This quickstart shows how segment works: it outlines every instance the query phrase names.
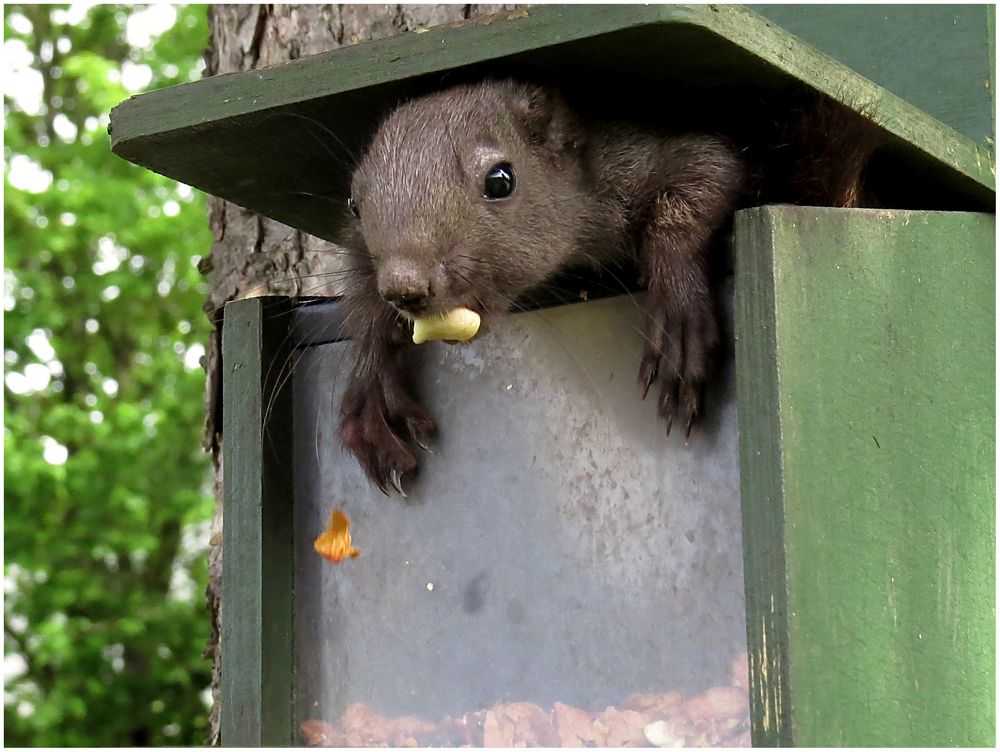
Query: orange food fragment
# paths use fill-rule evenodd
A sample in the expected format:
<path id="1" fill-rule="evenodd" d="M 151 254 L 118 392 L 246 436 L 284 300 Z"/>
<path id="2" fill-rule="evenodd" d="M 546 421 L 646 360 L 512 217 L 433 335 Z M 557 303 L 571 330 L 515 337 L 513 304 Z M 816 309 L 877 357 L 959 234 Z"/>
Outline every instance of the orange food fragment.
<path id="1" fill-rule="evenodd" d="M 360 555 L 360 551 L 352 546 L 351 536 L 349 530 L 349 521 L 346 515 L 339 509 L 334 509 L 331 513 L 330 521 L 327 528 L 314 542 L 314 547 L 317 553 L 333 563 L 338 563 L 347 558 L 354 558 Z"/>

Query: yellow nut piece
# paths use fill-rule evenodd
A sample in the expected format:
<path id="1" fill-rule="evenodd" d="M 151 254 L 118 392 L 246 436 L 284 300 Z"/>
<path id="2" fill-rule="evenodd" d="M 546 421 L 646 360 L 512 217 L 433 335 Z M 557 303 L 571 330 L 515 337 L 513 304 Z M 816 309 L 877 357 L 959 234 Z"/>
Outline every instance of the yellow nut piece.
<path id="1" fill-rule="evenodd" d="M 414 320 L 413 341 L 417 345 L 430 340 L 443 340 L 466 341 L 474 337 L 480 327 L 481 319 L 480 315 L 468 308 L 457 308 L 445 314 L 418 318 Z"/>

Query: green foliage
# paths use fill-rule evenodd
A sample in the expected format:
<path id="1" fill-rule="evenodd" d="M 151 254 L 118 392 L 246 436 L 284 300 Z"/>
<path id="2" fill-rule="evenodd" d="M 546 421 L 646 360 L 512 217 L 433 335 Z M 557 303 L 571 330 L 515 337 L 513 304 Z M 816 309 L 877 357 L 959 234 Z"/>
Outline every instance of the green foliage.
<path id="1" fill-rule="evenodd" d="M 7 744 L 36 746 L 198 744 L 207 737 L 208 662 L 201 656 L 210 628 L 202 597 L 206 579 L 207 521 L 212 513 L 210 465 L 199 447 L 205 375 L 197 362 L 210 328 L 201 308 L 206 292 L 195 264 L 211 245 L 202 195 L 113 157 L 106 131 L 108 110 L 132 93 L 124 83 L 156 88 L 198 78 L 199 56 L 208 39 L 206 6 L 175 6 L 176 23 L 145 46 L 130 43 L 128 20 L 142 13 L 171 13 L 142 6 L 94 6 L 78 19 L 64 6 L 6 5 L 4 11 L 6 57 L 23 70 L 5 83 L 5 307 L 4 348 L 5 370 L 5 734 Z M 33 75 L 41 92 L 41 106 L 35 113 L 23 90 Z"/>

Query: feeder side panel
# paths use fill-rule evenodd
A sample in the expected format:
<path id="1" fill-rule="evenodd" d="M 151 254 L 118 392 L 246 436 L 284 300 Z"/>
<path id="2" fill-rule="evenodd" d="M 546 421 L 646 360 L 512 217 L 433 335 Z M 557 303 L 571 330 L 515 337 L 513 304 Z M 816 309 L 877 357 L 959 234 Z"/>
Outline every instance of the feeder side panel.
<path id="1" fill-rule="evenodd" d="M 741 213 L 737 223 L 737 319 L 740 423 L 749 434 L 772 432 L 758 448 L 744 441 L 742 453 L 748 618 L 753 686 L 766 686 L 768 694 L 753 693 L 756 743 L 790 743 L 807 746 L 976 746 L 993 744 L 995 700 L 995 356 L 994 217 L 984 214 L 766 207 Z M 762 336 L 746 297 L 762 290 L 773 298 L 757 302 L 765 327 L 773 327 L 773 345 Z M 770 405 L 753 396 L 759 384 L 770 388 Z M 776 733 L 766 722 L 776 717 L 786 722 Z M 770 621 L 778 627 L 763 634 L 756 624 Z M 777 676 L 765 673 L 779 657 Z M 754 278 L 763 272 L 773 289 Z M 784 568 L 767 571 L 761 560 Z"/>

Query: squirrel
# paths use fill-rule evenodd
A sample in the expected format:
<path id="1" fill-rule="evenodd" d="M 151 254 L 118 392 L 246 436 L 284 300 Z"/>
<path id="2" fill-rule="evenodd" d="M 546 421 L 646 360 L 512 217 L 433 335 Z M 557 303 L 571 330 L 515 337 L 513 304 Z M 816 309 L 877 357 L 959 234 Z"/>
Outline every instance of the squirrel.
<path id="1" fill-rule="evenodd" d="M 644 351 L 637 371 L 642 397 L 658 384 L 657 408 L 669 431 L 677 423 L 687 435 L 704 411 L 704 394 L 720 349 L 720 321 L 711 281 L 713 263 L 736 208 L 767 202 L 838 206 L 862 206 L 863 171 L 876 147 L 875 126 L 832 99 L 813 100 L 776 126 L 768 144 L 742 144 L 724 135 L 705 132 L 675 133 L 623 122 L 589 119 L 575 112 L 556 88 L 510 80 L 491 80 L 458 85 L 402 103 L 383 121 L 353 173 L 348 206 L 353 215 L 342 243 L 351 257 L 352 283 L 344 293 L 345 330 L 353 342 L 354 361 L 340 407 L 340 436 L 373 483 L 386 495 L 391 487 L 404 496 L 403 479 L 418 469 L 416 447 L 425 448 L 436 429 L 433 419 L 407 390 L 406 360 L 412 319 L 467 307 L 482 316 L 483 326 L 518 306 L 518 300 L 569 269 L 598 269 L 628 263 L 637 268 L 639 284 L 647 290 Z"/>

